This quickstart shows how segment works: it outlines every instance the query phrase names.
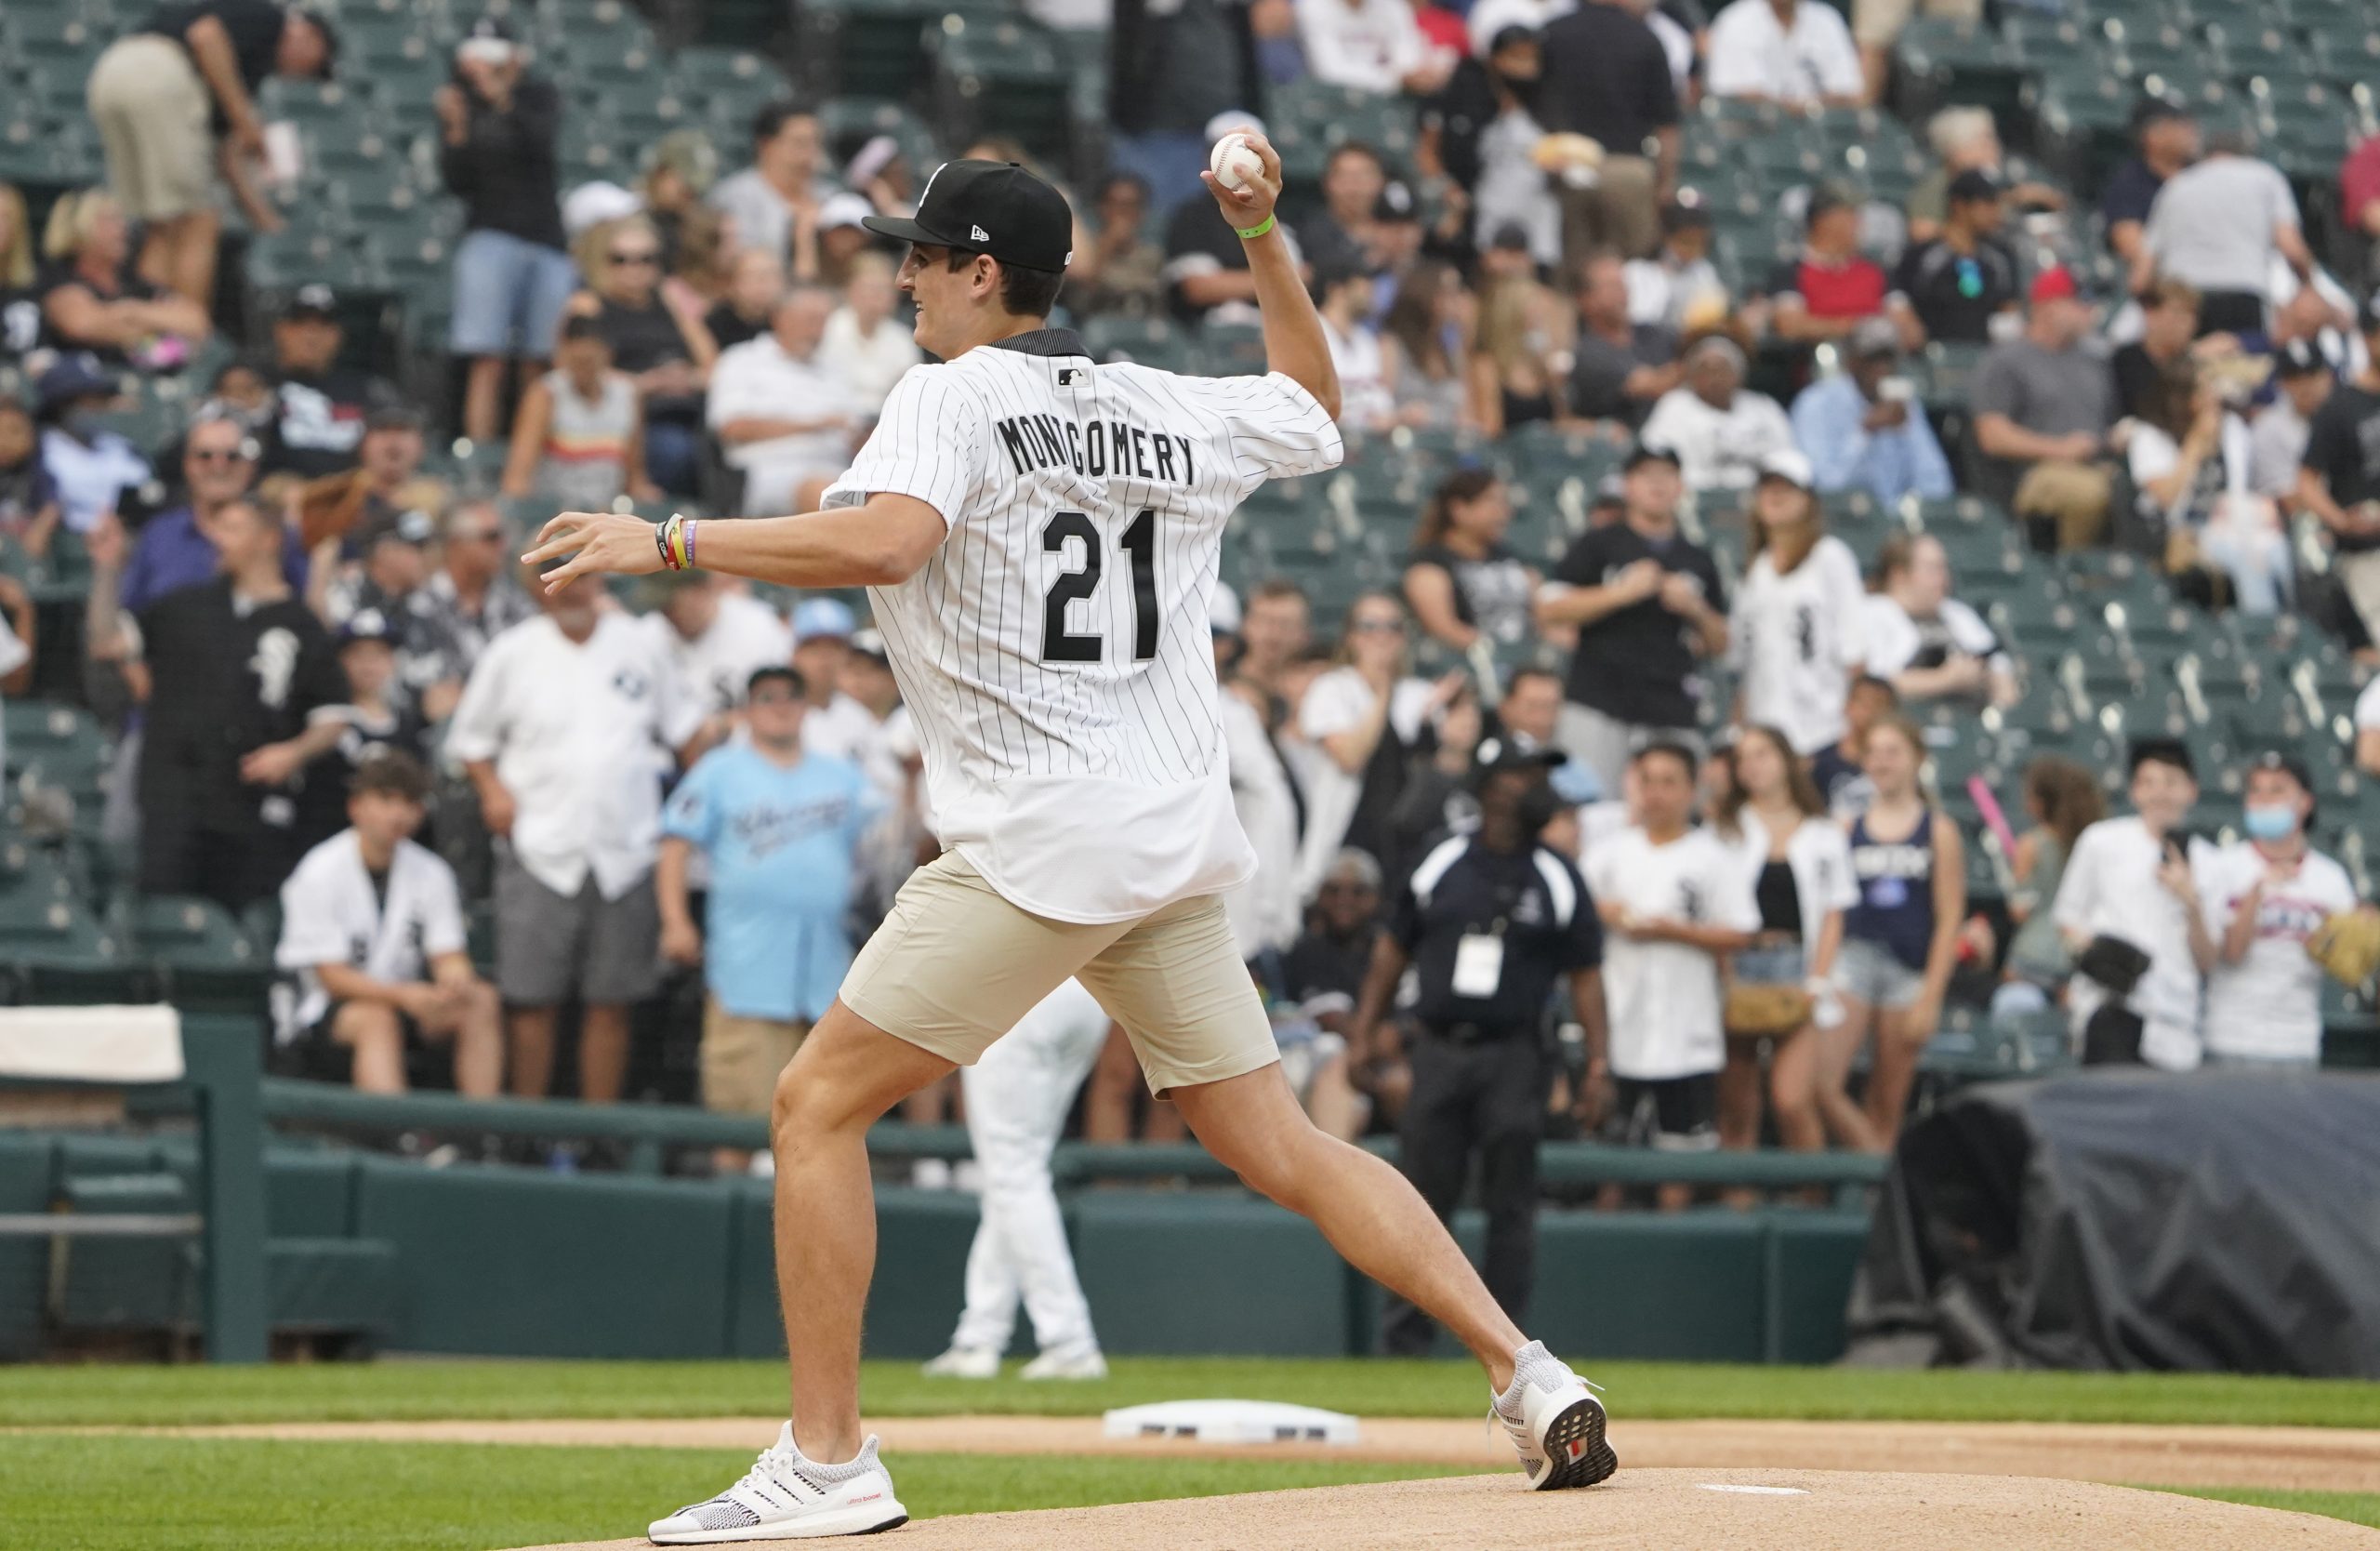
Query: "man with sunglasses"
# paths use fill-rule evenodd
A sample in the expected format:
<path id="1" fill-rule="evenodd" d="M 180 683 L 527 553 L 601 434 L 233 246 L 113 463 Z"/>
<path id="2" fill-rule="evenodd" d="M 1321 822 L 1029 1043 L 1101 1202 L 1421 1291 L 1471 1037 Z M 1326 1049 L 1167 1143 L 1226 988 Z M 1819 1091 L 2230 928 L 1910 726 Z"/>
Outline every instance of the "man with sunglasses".
<path id="1" fill-rule="evenodd" d="M 170 592 L 214 579 L 220 566 L 215 520 L 226 508 L 245 500 L 258 474 L 258 444 L 238 420 L 227 415 L 204 415 L 191 426 L 184 442 L 180 476 L 187 495 L 183 503 L 159 512 L 141 526 L 124 574 L 117 599 L 123 611 L 137 615 Z M 284 578 L 302 597 L 308 574 L 308 560 L 295 542 L 284 545 L 281 560 Z M 101 525 L 114 527 L 112 517 Z"/>
<path id="2" fill-rule="evenodd" d="M 491 640 L 537 613 L 537 606 L 513 577 L 500 510 L 493 501 L 478 500 L 457 506 L 446 519 L 441 566 L 407 598 L 398 648 L 400 679 L 416 698 L 425 719 L 435 725 L 450 715 L 471 671 Z"/>
<path id="3" fill-rule="evenodd" d="M 815 513 L 706 523 L 576 512 L 557 516 L 524 558 L 562 590 L 592 576 L 701 567 L 804 588 L 864 585 L 925 742 L 925 771 L 945 854 L 913 873 L 772 1094 L 780 1285 L 794 1413 L 743 1480 L 651 1525 L 659 1544 L 871 1533 L 907 1518 L 859 1412 L 860 1325 L 876 1250 L 866 1131 L 895 1104 L 971 1064 L 1066 978 L 1077 978 L 1125 1028 L 1150 1087 L 1250 1187 L 1310 1219 L 1357 1267 L 1440 1319 L 1479 1359 L 1532 1489 L 1588 1486 L 1616 1469 L 1600 1404 L 1569 1369 L 1509 1320 L 1430 1208 L 1392 1166 L 1316 1129 L 1284 1075 L 1266 1010 L 1235 943 L 1222 896 L 1251 877 L 1256 859 L 1236 816 L 1217 706 L 1210 608 L 1225 522 L 1266 479 L 1320 473 L 1341 463 L 1340 388 L 1323 325 L 1275 221 L 1281 162 L 1261 135 L 1250 135 L 1252 173 L 1206 184 L 1242 246 L 1263 325 L 1267 375 L 1209 379 L 1095 360 L 1079 336 L 1047 324 L 1072 258 L 1073 218 L 1062 194 L 1018 165 L 971 159 L 944 164 L 926 183 L 914 219 L 866 218 L 869 229 L 911 245 L 898 282 L 918 302 L 915 338 L 940 364 L 913 367 L 893 390 L 866 444 Z"/>

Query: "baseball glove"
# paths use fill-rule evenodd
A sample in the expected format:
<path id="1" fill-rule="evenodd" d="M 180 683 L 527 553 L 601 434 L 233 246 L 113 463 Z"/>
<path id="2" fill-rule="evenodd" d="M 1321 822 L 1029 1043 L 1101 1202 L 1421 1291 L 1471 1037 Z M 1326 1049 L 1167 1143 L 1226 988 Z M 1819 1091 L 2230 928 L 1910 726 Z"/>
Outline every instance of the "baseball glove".
<path id="1" fill-rule="evenodd" d="M 2380 911 L 2366 908 L 2332 914 L 2307 942 L 2307 953 L 2334 978 L 2351 988 L 2359 988 L 2370 982 L 2380 964 Z"/>

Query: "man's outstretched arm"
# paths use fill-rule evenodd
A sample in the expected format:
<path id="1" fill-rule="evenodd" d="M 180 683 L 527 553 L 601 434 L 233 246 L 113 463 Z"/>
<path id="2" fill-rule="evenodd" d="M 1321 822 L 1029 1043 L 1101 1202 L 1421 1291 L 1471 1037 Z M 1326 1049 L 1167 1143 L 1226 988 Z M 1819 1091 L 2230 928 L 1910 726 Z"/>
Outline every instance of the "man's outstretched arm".
<path id="1" fill-rule="evenodd" d="M 1288 376 L 1310 392 L 1335 420 L 1341 410 L 1340 384 L 1320 319 L 1285 239 L 1273 219 L 1282 182 L 1281 164 L 1268 140 L 1250 132 L 1244 138 L 1263 164 L 1261 174 L 1236 189 L 1225 189 L 1211 171 L 1199 175 L 1236 232 L 1263 229 L 1259 236 L 1242 238 L 1261 314 L 1268 370 Z"/>
<path id="2" fill-rule="evenodd" d="M 800 588 L 884 586 L 906 580 L 930 559 L 947 531 L 936 508 L 909 496 L 878 492 L 863 505 L 776 518 L 703 521 L 697 527 L 694 562 L 704 570 Z M 582 574 L 641 575 L 663 569 L 654 524 L 630 514 L 565 512 L 547 523 L 522 561 L 536 566 L 560 562 L 543 577 L 549 591 Z"/>

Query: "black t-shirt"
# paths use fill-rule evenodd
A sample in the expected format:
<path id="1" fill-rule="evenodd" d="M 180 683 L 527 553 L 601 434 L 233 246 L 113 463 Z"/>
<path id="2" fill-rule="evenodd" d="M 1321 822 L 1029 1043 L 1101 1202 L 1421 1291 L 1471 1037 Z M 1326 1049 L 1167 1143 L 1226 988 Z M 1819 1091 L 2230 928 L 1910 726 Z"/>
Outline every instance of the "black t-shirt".
<path id="1" fill-rule="evenodd" d="M 1422 103 L 1421 121 L 1423 127 L 1438 130 L 1438 155 L 1448 176 L 1467 190 L 1474 186 L 1481 170 L 1478 144 L 1482 134 L 1499 117 L 1500 108 L 1490 70 L 1481 60 L 1467 58 L 1458 63 L 1441 91 Z M 1529 83 L 1526 105 L 1534 100 L 1536 83 Z"/>
<path id="2" fill-rule="evenodd" d="M 2356 385 L 2341 384 L 2311 419 L 2304 465 L 2323 476 L 2332 498 L 2345 509 L 2380 498 L 2380 396 Z M 2380 550 L 2380 537 L 2334 536 L 2336 548 L 2348 553 Z"/>
<path id="3" fill-rule="evenodd" d="M 1414 550 L 1408 556 L 1408 564 L 1433 564 L 1447 570 L 1453 583 L 1453 603 L 1460 622 L 1478 629 L 1491 643 L 1514 645 L 1527 639 L 1532 631 L 1533 584 L 1527 565 L 1508 547 L 1499 542 L 1482 558 L 1464 557 L 1443 544 Z"/>
<path id="4" fill-rule="evenodd" d="M 1852 783 L 1865 779 L 1864 772 L 1859 765 L 1841 751 L 1839 745 L 1829 744 L 1810 757 L 1811 775 L 1822 799 L 1832 810 L 1844 791 Z"/>
<path id="5" fill-rule="evenodd" d="M 1351 1012 L 1368 973 L 1374 941 L 1374 933 L 1367 928 L 1343 940 L 1326 932 L 1308 931 L 1301 935 L 1280 961 L 1280 996 L 1310 1010 L 1317 1016 L 1333 1012 Z"/>
<path id="6" fill-rule="evenodd" d="M 1575 416 L 1591 418 L 1610 418 L 1639 426 L 1651 408 L 1650 401 L 1630 398 L 1623 390 L 1628 377 L 1639 367 L 1663 365 L 1675 358 L 1676 339 L 1671 330 L 1657 325 L 1633 325 L 1630 344 L 1624 349 L 1588 330 L 1581 329 L 1574 347 L 1574 364 L 1569 381 L 1569 408 Z"/>
<path id="7" fill-rule="evenodd" d="M 36 287 L 0 286 L 0 361 L 15 362 L 35 350 L 40 343 L 43 330 L 42 294 Z"/>
<path id="8" fill-rule="evenodd" d="M 283 374 L 275 388 L 276 404 L 262 464 L 262 472 L 290 471 L 311 480 L 355 467 L 367 416 L 375 409 L 397 404 L 399 396 L 391 385 L 368 374 L 337 366 L 321 375 Z"/>
<path id="9" fill-rule="evenodd" d="M 1680 728 L 1695 725 L 1698 710 L 1695 679 L 1697 659 L 1688 622 L 1653 598 L 1615 611 L 1580 629 L 1568 679 L 1567 698 L 1619 721 L 1639 726 Z M 1555 572 L 1555 578 L 1579 588 L 1602 587 L 1636 561 L 1652 558 L 1666 570 L 1697 577 L 1712 608 L 1726 612 L 1725 590 L 1717 566 L 1706 550 L 1677 536 L 1657 546 L 1623 522 L 1591 530 L 1575 541 Z"/>
<path id="10" fill-rule="evenodd" d="M 721 351 L 757 338 L 770 331 L 771 320 L 765 315 L 759 321 L 748 321 L 727 301 L 722 300 L 713 304 L 705 316 L 706 326 Z"/>
<path id="11" fill-rule="evenodd" d="M 1547 24 L 1540 36 L 1542 65 L 1535 107 L 1538 120 L 1549 133 L 1575 132 L 1593 138 L 1613 155 L 1641 155 L 1644 141 L 1657 130 L 1676 126 L 1681 116 L 1666 49 L 1644 21 L 1618 5 L 1586 4 Z"/>
<path id="12" fill-rule="evenodd" d="M 318 709 L 344 704 L 349 689 L 330 637 L 310 609 L 295 596 L 243 610 L 235 602 L 229 577 L 169 592 L 139 615 L 144 656 L 153 680 L 139 774 L 143 808 L 192 814 L 203 827 L 235 833 L 259 827 L 290 829 L 310 772 L 277 789 L 247 785 L 239 778 L 240 759 L 258 748 L 294 737 L 305 730 Z"/>
<path id="13" fill-rule="evenodd" d="M 309 768 L 300 812 L 301 842 L 310 846 L 337 833 L 348 824 L 347 799 L 352 776 L 368 759 L 397 751 L 426 762 L 426 723 L 416 709 L 409 706 L 394 711 L 368 712 L 362 707 L 349 708 L 338 744 Z"/>
<path id="14" fill-rule="evenodd" d="M 239 77 L 252 97 L 272 73 L 287 16 L 283 7 L 264 0 L 196 0 L 192 3 L 165 5 L 152 14 L 139 32 L 168 36 L 188 50 L 187 31 L 204 17 L 213 16 L 228 33 Z M 218 133 L 228 125 L 218 103 L 213 109 L 213 126 Z"/>
<path id="15" fill-rule="evenodd" d="M 2162 182 L 2136 154 L 2125 158 L 2110 175 L 2101 196 L 2100 208 L 2106 224 L 2110 228 L 2122 221 L 2146 222 Z"/>
<path id="16" fill-rule="evenodd" d="M 1989 342 L 1990 319 L 2018 301 L 2016 260 L 2003 245 L 1989 240 L 1978 241 L 1974 254 L 1962 254 L 1938 239 L 1911 247 L 1903 256 L 1893 278 L 1893 290 L 1906 298 L 1933 340 L 1977 344 Z"/>
<path id="17" fill-rule="evenodd" d="M 70 285 L 83 287 L 102 302 L 127 299 L 150 301 L 165 295 L 163 289 L 141 278 L 128 257 L 119 271 L 112 288 L 97 285 L 77 271 L 71 257 L 44 265 L 37 273 L 34 289 L 44 308 L 52 294 Z M 121 370 L 134 365 L 129 354 L 120 347 L 62 334 L 44 314 L 40 326 L 40 342 L 50 349 L 88 352 L 104 366 Z"/>
<path id="18" fill-rule="evenodd" d="M 1249 267 L 1243 245 L 1212 198 L 1185 199 L 1168 221 L 1164 247 L 1169 265 L 1184 258 L 1212 258 L 1221 270 L 1245 272 Z M 1176 317 L 1195 323 L 1209 310 L 1185 300 L 1177 282 L 1169 286 L 1171 308 Z"/>
<path id="19" fill-rule="evenodd" d="M 516 82 L 508 107 L 500 112 L 460 79 L 455 84 L 468 109 L 465 141 L 457 147 L 440 139 L 440 173 L 449 191 L 465 203 L 465 229 L 496 231 L 549 249 L 562 250 L 567 242 L 560 213 L 558 141 L 561 109 L 559 94 L 549 81 L 524 75 Z"/>
<path id="20" fill-rule="evenodd" d="M 2143 345 L 2135 340 L 2117 348 L 2110 355 L 2110 369 L 2115 380 L 2120 411 L 2122 416 L 2140 418 L 2153 407 L 2153 393 L 2165 370 L 2150 357 Z"/>
<path id="21" fill-rule="evenodd" d="M 1425 1025 L 1470 1024 L 1519 1036 L 1540 1029 L 1556 979 L 1572 971 L 1600 966 L 1603 943 L 1600 922 L 1587 888 L 1572 862 L 1549 848 L 1534 844 L 1514 852 L 1495 852 L 1474 837 L 1447 842 L 1461 849 L 1441 868 L 1437 849 L 1397 891 L 1388 929 L 1412 959 L 1420 989 L 1414 1012 Z M 1497 937 L 1502 946 L 1491 993 L 1458 992 L 1455 983 L 1465 937 Z M 1485 971 L 1474 971 L 1481 977 L 1465 990 L 1486 984 Z"/>

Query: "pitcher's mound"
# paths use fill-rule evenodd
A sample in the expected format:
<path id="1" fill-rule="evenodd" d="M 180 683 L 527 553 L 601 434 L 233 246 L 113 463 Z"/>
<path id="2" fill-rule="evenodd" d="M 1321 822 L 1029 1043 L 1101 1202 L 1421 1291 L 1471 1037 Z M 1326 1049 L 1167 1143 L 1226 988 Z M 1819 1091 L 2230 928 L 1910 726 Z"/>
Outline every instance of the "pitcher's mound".
<path id="1" fill-rule="evenodd" d="M 2005 1477 L 1774 1470 L 1624 1469 L 1608 1484 L 1591 1490 L 1532 1494 L 1504 1475 L 1183 1499 L 1087 1508 L 949 1517 L 914 1523 L 870 1545 L 894 1551 L 1501 1551 L 1505 1548 L 1614 1551 L 1965 1551 L 1993 1545 L 2037 1551 L 2375 1551 L 2380 1532 L 2337 1520 L 2084 1482 Z M 650 1544 L 640 1538 L 541 1549 L 545 1551 L 640 1551 Z"/>

